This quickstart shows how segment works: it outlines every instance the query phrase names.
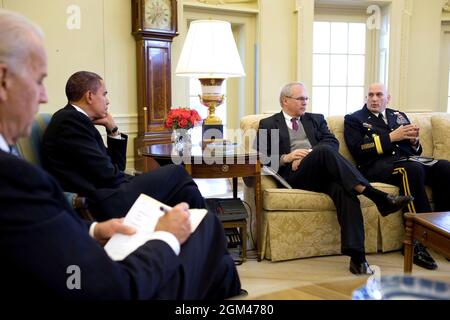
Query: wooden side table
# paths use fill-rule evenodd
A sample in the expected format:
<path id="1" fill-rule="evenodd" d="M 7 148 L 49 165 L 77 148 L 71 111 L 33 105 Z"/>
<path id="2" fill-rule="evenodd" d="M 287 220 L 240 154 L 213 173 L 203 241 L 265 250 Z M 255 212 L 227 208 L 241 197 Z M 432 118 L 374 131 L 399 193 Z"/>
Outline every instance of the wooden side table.
<path id="1" fill-rule="evenodd" d="M 154 144 L 139 149 L 139 154 L 143 156 L 151 157 L 155 159 L 170 160 L 174 163 L 183 165 L 187 172 L 194 178 L 206 178 L 210 179 L 217 178 L 233 178 L 233 196 L 237 198 L 237 177 L 252 177 L 255 182 L 255 198 L 256 238 L 257 260 L 261 262 L 261 218 L 260 214 L 261 210 L 261 165 L 257 153 L 245 151 L 241 146 L 226 148 L 221 152 L 216 152 L 196 144 L 194 144 L 182 152 L 174 152 L 172 144 Z M 243 238 L 243 242 L 246 242 L 247 229 Z M 241 230 L 245 229 L 242 226 Z"/>
<path id="2" fill-rule="evenodd" d="M 430 213 L 422 213 L 418 214 L 406 213 L 406 233 L 404 243 L 404 273 L 412 273 L 413 251 L 413 241 L 417 240 L 425 246 L 434 250 L 448 258 L 450 258 L 450 212 L 432 212 Z"/>

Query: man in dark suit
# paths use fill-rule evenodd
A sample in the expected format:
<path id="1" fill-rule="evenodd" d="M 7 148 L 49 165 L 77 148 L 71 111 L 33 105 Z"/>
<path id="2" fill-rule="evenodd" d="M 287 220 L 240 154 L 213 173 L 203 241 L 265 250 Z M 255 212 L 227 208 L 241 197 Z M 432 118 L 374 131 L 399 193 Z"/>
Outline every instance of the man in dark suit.
<path id="1" fill-rule="evenodd" d="M 183 203 L 176 206 L 158 220 L 153 237 L 121 261 L 112 261 L 100 245 L 116 233 L 132 234 L 136 230 L 123 224 L 122 219 L 113 219 L 103 222 L 89 224 L 79 218 L 69 205 L 56 181 L 44 171 L 29 164 L 12 153 L 13 147 L 19 138 L 30 135 L 33 119 L 41 103 L 48 102 L 43 81 L 47 74 L 47 60 L 41 30 L 22 16 L 0 9 L 0 239 L 2 286 L 7 298 L 20 299 L 46 299 L 53 298 L 76 299 L 222 299 L 236 295 L 240 289 L 240 282 L 233 261 L 227 252 L 222 225 L 214 215 L 208 213 L 194 233 L 189 232 L 191 228 L 187 204 Z"/>
<path id="2" fill-rule="evenodd" d="M 419 128 L 411 123 L 405 113 L 386 107 L 390 100 L 390 96 L 382 83 L 373 83 L 368 88 L 366 103 L 362 109 L 346 116 L 344 134 L 347 146 L 355 159 L 360 170 L 367 179 L 397 185 L 400 189 L 401 194 L 414 196 L 414 201 L 408 205 L 408 212 L 424 213 L 432 211 L 425 190 L 425 184 L 431 187 L 436 211 L 450 211 L 450 161 L 440 160 L 436 162 L 422 163 L 412 160 L 415 156 L 419 156 L 422 152 L 422 147 L 419 140 Z M 421 244 L 417 243 L 414 249 L 414 263 L 428 269 L 433 269 L 437 268 L 435 261 Z"/>
<path id="3" fill-rule="evenodd" d="M 127 135 L 120 133 L 114 119 L 108 111 L 109 102 L 104 81 L 100 76 L 92 72 L 80 71 L 72 75 L 68 80 L 66 86 L 66 93 L 69 103 L 54 114 L 44 134 L 42 151 L 44 168 L 58 180 L 64 190 L 78 193 L 87 197 L 89 202 L 90 210 L 99 221 L 114 217 L 121 217 L 125 215 L 139 195 L 143 193 L 171 206 L 183 201 L 188 203 L 192 208 L 205 208 L 204 200 L 194 181 L 181 166 L 167 165 L 150 172 L 134 177 L 124 173 L 126 162 Z M 95 125 L 104 126 L 106 130 L 108 148 L 106 148 L 100 134 Z"/>
<path id="4" fill-rule="evenodd" d="M 339 142 L 329 130 L 323 115 L 306 112 L 306 107 L 309 100 L 305 86 L 301 83 L 291 83 L 284 86 L 280 94 L 281 112 L 260 121 L 258 136 L 258 150 L 266 156 L 280 162 L 278 172 L 292 187 L 307 190 L 326 193 L 332 198 L 337 210 L 338 220 L 341 227 L 341 233 L 342 253 L 351 257 L 349 270 L 355 274 L 369 274 L 373 273 L 366 260 L 365 256 L 363 219 L 359 201 L 356 195 L 363 194 L 374 201 L 382 215 L 387 215 L 400 209 L 410 201 L 410 197 L 392 196 L 371 187 L 367 180 L 344 158 L 338 152 Z M 279 150 L 275 150 L 272 146 L 278 146 Z"/>

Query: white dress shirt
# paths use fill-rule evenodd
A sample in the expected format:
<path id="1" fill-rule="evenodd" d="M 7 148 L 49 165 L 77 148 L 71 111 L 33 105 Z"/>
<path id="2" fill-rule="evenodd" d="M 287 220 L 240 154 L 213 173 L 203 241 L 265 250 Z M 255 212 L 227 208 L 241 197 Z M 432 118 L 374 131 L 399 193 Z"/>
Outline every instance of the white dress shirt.
<path id="1" fill-rule="evenodd" d="M 9 146 L 6 141 L 0 133 L 0 149 L 8 153 L 10 152 L 10 150 Z"/>

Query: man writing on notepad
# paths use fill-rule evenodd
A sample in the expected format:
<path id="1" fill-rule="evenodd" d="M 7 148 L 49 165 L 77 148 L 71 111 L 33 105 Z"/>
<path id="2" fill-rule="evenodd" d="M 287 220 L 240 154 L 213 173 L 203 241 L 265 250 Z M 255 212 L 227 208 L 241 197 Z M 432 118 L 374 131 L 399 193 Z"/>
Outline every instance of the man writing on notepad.
<path id="1" fill-rule="evenodd" d="M 223 299 L 239 294 L 240 282 L 232 259 L 227 252 L 222 225 L 213 214 L 207 214 L 195 232 L 191 233 L 187 203 L 179 204 L 158 220 L 153 237 L 120 261 L 113 261 L 99 243 L 103 244 L 115 233 L 132 234 L 136 231 L 123 224 L 121 219 L 113 219 L 98 223 L 89 224 L 79 218 L 68 203 L 57 182 L 47 173 L 19 158 L 13 151 L 17 140 L 30 134 L 33 119 L 41 103 L 48 102 L 43 81 L 47 74 L 47 59 L 41 30 L 22 16 L 0 8 L 0 242 L 2 282 L 2 288 L 7 294 L 8 298 L 35 299 L 61 298 L 66 299 Z"/>

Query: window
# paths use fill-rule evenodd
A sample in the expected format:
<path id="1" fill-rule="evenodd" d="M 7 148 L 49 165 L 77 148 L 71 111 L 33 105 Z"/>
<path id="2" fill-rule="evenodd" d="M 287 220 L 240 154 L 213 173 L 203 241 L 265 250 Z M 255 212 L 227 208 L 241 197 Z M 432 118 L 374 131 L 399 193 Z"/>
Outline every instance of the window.
<path id="1" fill-rule="evenodd" d="M 208 108 L 201 104 L 200 100 L 199 95 L 201 95 L 201 85 L 199 80 L 195 78 L 189 78 L 189 105 L 191 109 L 196 109 L 202 119 L 206 118 L 208 114 Z M 217 116 L 221 119 L 224 126 L 226 126 L 227 120 L 226 104 L 227 100 L 226 91 L 226 78 L 222 84 L 222 92 L 225 96 L 224 102 L 218 107 L 217 107 L 215 112 Z"/>
<path id="2" fill-rule="evenodd" d="M 313 112 L 320 113 L 327 115 L 337 115 L 346 114 L 361 108 L 364 101 L 365 71 L 366 59 L 366 23 L 350 22 L 314 21 L 313 48 L 313 75 L 312 104 Z"/>

